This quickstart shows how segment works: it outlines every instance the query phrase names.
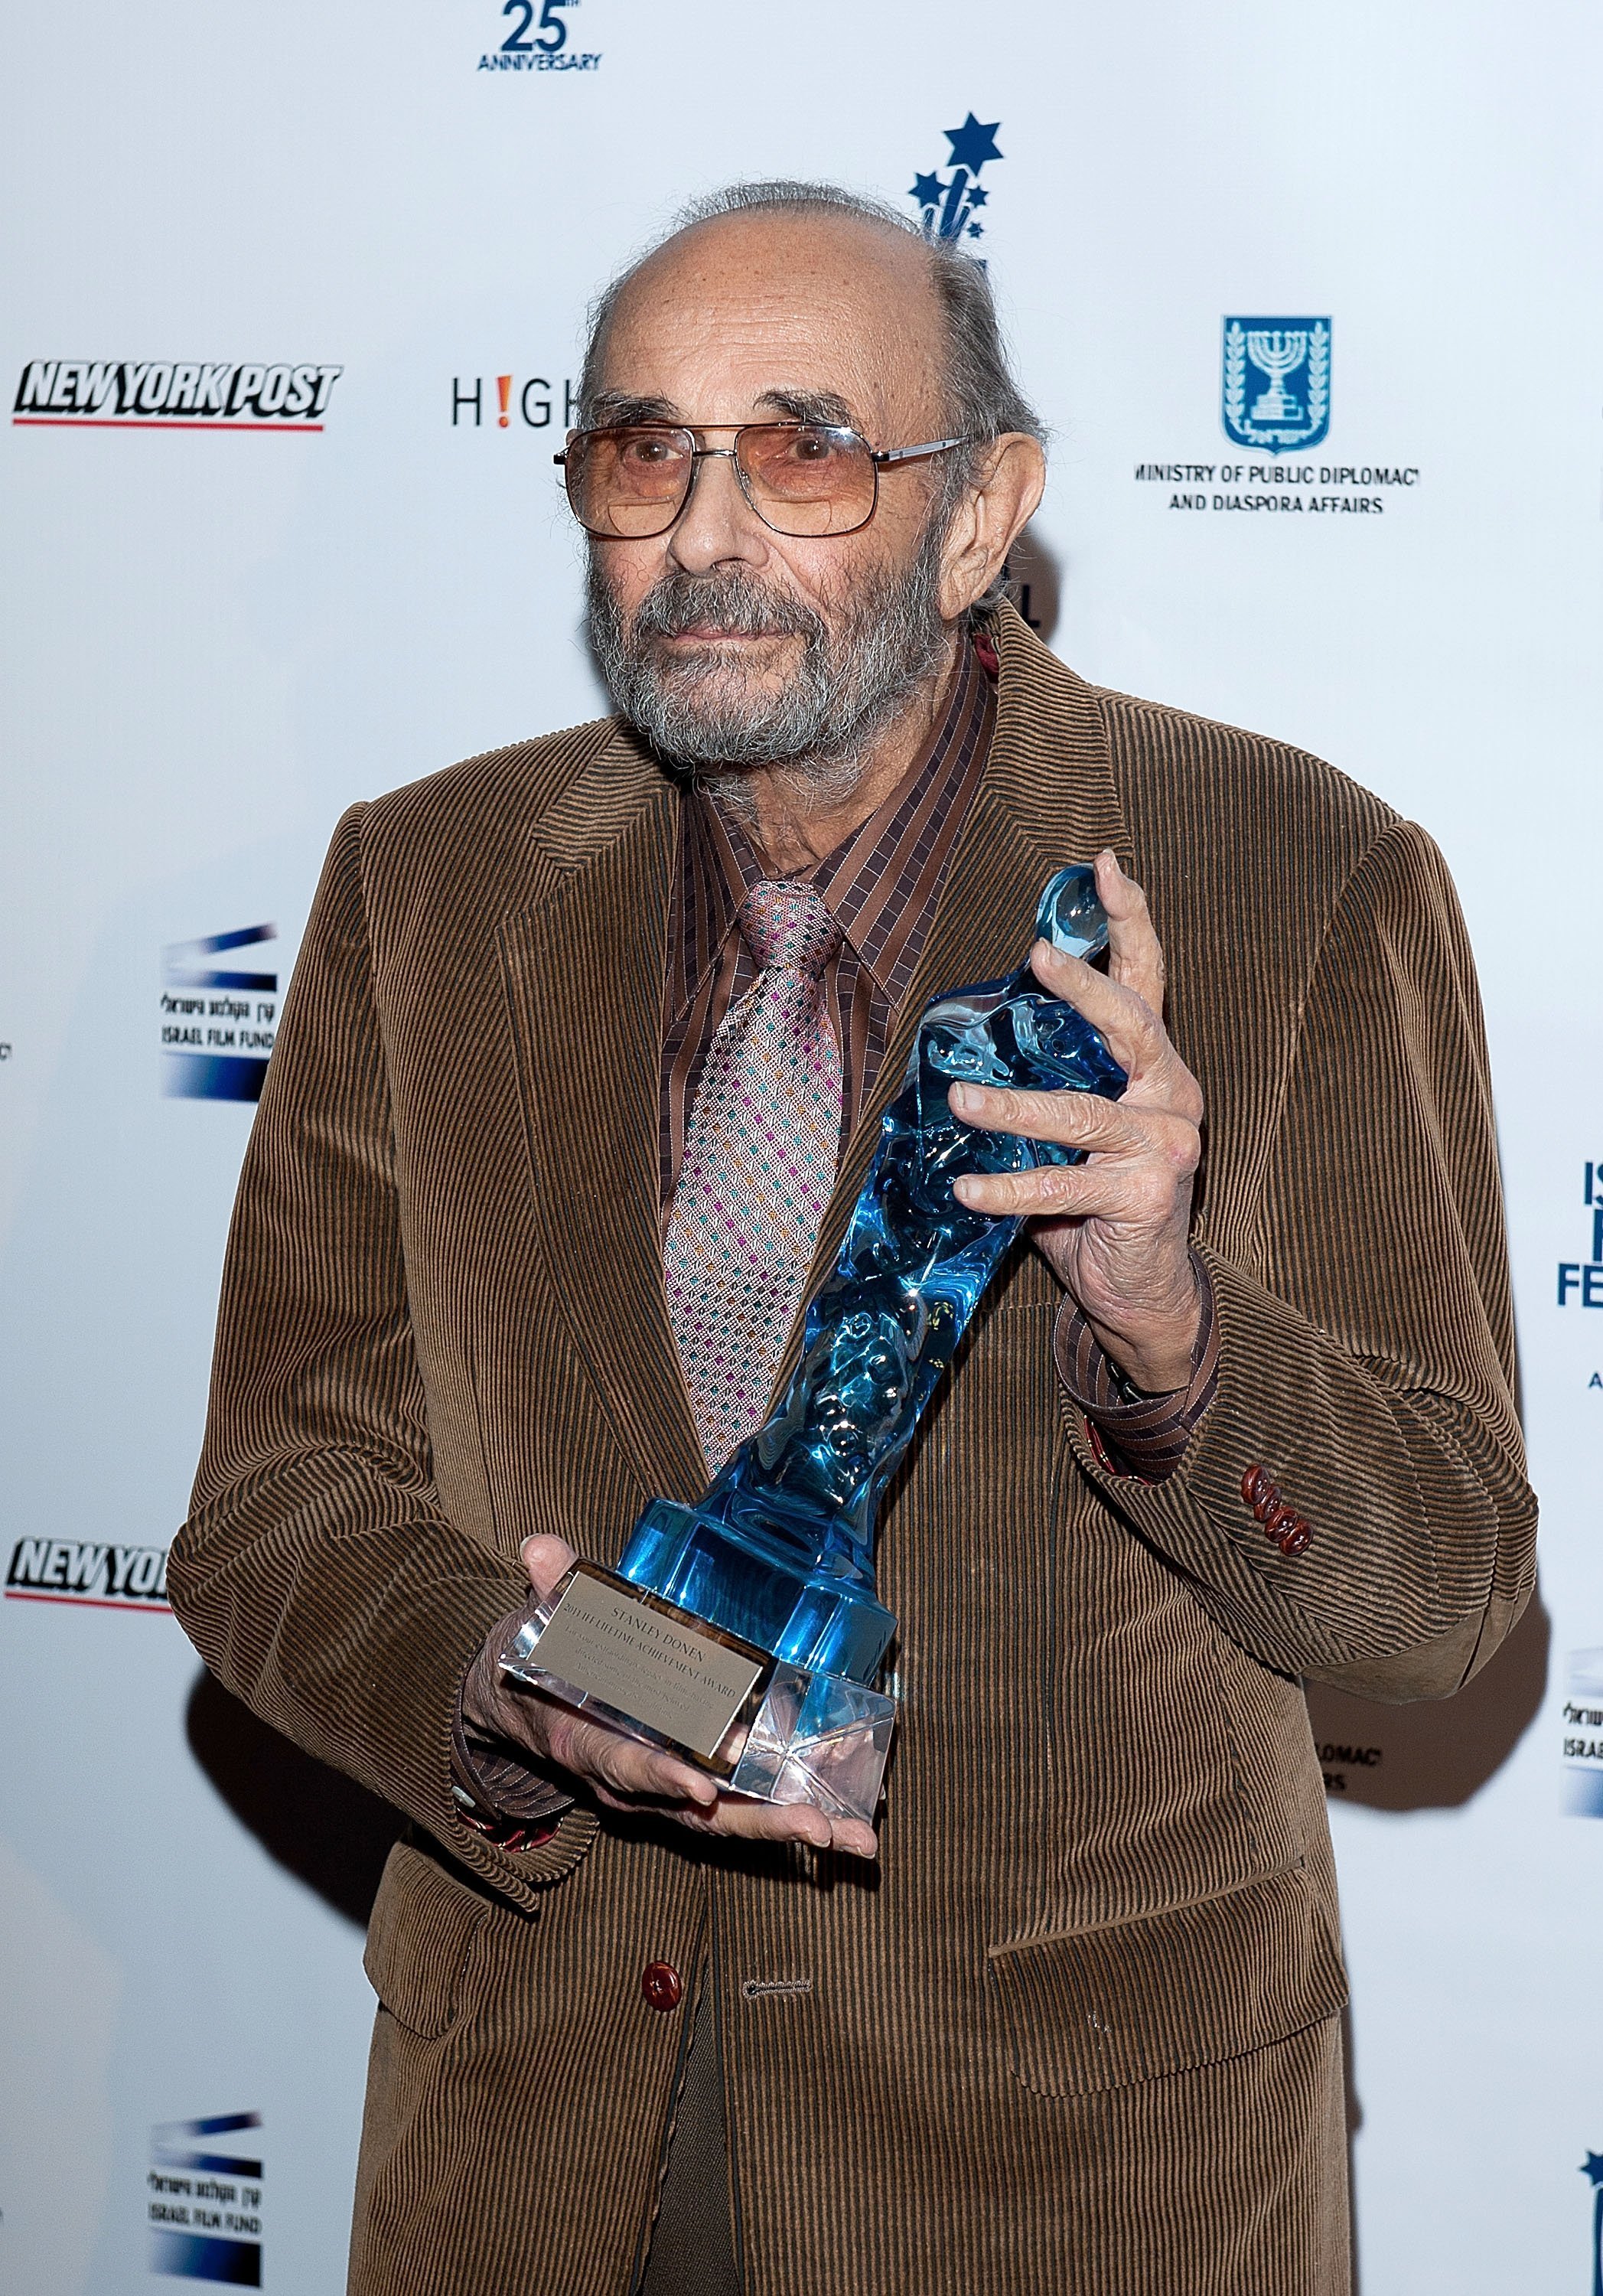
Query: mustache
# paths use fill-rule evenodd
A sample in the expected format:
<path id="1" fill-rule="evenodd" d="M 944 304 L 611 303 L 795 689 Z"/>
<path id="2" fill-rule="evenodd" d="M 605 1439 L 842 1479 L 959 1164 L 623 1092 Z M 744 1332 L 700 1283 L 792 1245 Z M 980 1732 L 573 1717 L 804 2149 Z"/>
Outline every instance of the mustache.
<path id="1" fill-rule="evenodd" d="M 740 570 L 732 569 L 701 577 L 675 572 L 664 576 L 642 602 L 633 619 L 632 638 L 675 637 L 698 626 L 707 626 L 759 635 L 800 636 L 811 645 L 823 644 L 828 639 L 827 626 L 820 614 L 797 599 L 773 589 Z"/>

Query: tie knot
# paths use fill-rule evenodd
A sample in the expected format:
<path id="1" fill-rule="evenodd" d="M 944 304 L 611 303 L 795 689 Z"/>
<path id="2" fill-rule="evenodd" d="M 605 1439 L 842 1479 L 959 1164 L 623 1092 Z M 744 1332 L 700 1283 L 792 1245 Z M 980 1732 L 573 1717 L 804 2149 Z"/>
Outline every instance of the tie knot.
<path id="1" fill-rule="evenodd" d="M 740 932 L 761 970 L 797 970 L 819 975 L 841 944 L 841 931 L 819 892 L 810 885 L 788 882 L 764 882 L 756 886 L 744 900 L 737 918 Z"/>

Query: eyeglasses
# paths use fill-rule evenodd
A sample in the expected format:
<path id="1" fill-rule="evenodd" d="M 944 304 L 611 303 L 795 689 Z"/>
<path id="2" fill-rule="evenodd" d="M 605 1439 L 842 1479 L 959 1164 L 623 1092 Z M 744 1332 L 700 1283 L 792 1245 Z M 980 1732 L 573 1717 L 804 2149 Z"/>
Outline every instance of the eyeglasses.
<path id="1" fill-rule="evenodd" d="M 858 530 L 874 517 L 880 470 L 949 452 L 969 441 L 956 438 L 877 451 L 849 427 L 796 422 L 683 427 L 659 423 L 622 424 L 569 433 L 566 449 L 552 458 L 562 469 L 569 504 L 585 532 L 601 538 L 651 538 L 669 531 L 685 506 L 701 461 L 729 458 L 747 504 L 773 531 L 792 537 L 838 537 Z M 733 431 L 732 446 L 713 449 L 699 442 L 707 431 Z"/>

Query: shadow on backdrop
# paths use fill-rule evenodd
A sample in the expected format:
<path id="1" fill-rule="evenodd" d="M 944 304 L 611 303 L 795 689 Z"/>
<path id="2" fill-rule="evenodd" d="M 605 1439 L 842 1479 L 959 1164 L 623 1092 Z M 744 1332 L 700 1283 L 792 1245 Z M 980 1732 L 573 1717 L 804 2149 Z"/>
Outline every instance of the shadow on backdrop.
<path id="1" fill-rule="evenodd" d="M 1396 1812 L 1461 1806 L 1486 1784 L 1509 1756 L 1540 1710 L 1546 1687 L 1551 1624 L 1537 1590 L 1520 1622 L 1478 1677 L 1451 1698 L 1394 1707 L 1361 1700 L 1314 1683 L 1306 1686 L 1308 1710 L 1330 1800 Z"/>
<path id="2" fill-rule="evenodd" d="M 1351 2000 L 1341 2011 L 1341 2028 L 1344 2079 L 1344 2103 L 1349 2198 L 1353 2218 L 1353 2232 L 1349 2266 L 1349 2296 L 1362 2296 L 1356 2219 L 1357 2198 L 1355 2159 L 1355 2140 L 1363 2124 L 1364 2115 L 1354 2080 L 1354 2034 Z"/>
<path id="3" fill-rule="evenodd" d="M 186 1735 L 195 1759 L 231 1811 L 278 1863 L 349 1921 L 365 1927 L 387 1857 L 405 1822 L 399 1814 L 338 1772 L 310 1757 L 266 1724 L 202 1669 L 192 1691 L 186 1711 Z"/>
<path id="4" fill-rule="evenodd" d="M 1547 1681 L 1551 1623 L 1537 1590 L 1519 1623 L 1478 1677 L 1451 1698 L 1396 1706 L 1360 1700 L 1315 1683 L 1306 1685 L 1307 1708 L 1330 1803 L 1348 1802 L 1396 1813 L 1463 1806 L 1501 1769 L 1541 1710 Z M 1354 2169 L 1354 2143 L 1365 2118 L 1355 2082 L 1352 2005 L 1342 2012 L 1349 2184 L 1355 2212 L 1359 2198 Z M 1353 2296 L 1361 2296 L 1356 2224 L 1351 2267 Z"/>

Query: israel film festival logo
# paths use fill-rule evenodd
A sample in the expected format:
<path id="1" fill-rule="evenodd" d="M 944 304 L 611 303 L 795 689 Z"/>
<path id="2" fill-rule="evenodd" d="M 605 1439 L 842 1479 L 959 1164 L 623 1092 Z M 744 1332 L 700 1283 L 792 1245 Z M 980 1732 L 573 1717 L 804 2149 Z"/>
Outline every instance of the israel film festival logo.
<path id="1" fill-rule="evenodd" d="M 320 434 L 334 383 L 345 370 L 339 365 L 156 360 L 133 361 L 55 359 L 25 363 L 13 404 L 13 427 L 130 428 L 264 431 L 277 434 Z"/>
<path id="2" fill-rule="evenodd" d="M 477 69 L 480 71 L 591 72 L 599 69 L 602 54 L 582 50 L 570 40 L 570 12 L 583 4 L 581 0 L 506 0 L 500 14 L 512 22 L 496 47 L 481 53 Z"/>
<path id="3" fill-rule="evenodd" d="M 262 2128 L 262 2115 L 256 2111 L 163 2123 L 152 2128 L 146 2202 L 151 2273 L 247 2288 L 262 2287 L 264 2169 L 259 2138 L 253 2141 L 250 2153 L 218 2147 L 217 2141 Z"/>
<path id="4" fill-rule="evenodd" d="M 1557 1305 L 1562 1308 L 1603 1309 L 1603 1164 L 1584 1163 L 1582 1201 L 1590 1216 L 1589 1259 L 1559 1261 L 1557 1274 Z M 1591 1384 L 1603 1386 L 1603 1379 L 1594 1373 Z"/>
<path id="5" fill-rule="evenodd" d="M 1275 455 L 1316 447 L 1328 436 L 1330 411 L 1331 322 L 1329 317 L 1272 318 L 1227 316 L 1223 323 L 1223 420 L 1226 435 L 1239 447 Z"/>
<path id="6" fill-rule="evenodd" d="M 258 964 L 218 964 L 214 960 L 276 941 L 277 925 L 263 923 L 168 946 L 163 952 L 160 1021 L 163 1094 L 166 1097 L 256 1103 L 259 1099 L 274 1038 L 279 1003 L 277 970 L 261 970 Z"/>
<path id="7" fill-rule="evenodd" d="M 977 211 L 987 203 L 988 193 L 977 181 L 985 166 L 1003 157 L 994 141 L 1001 121 L 985 124 L 970 110 L 961 127 L 944 131 L 949 145 L 948 175 L 936 170 L 917 175 L 909 195 L 919 207 L 922 234 L 931 242 L 957 243 L 983 237 L 984 226 L 977 218 Z"/>
<path id="8" fill-rule="evenodd" d="M 167 1582 L 168 1548 L 25 1536 L 13 1542 L 4 1590 L 6 1600 L 127 1611 L 170 1612 Z"/>

